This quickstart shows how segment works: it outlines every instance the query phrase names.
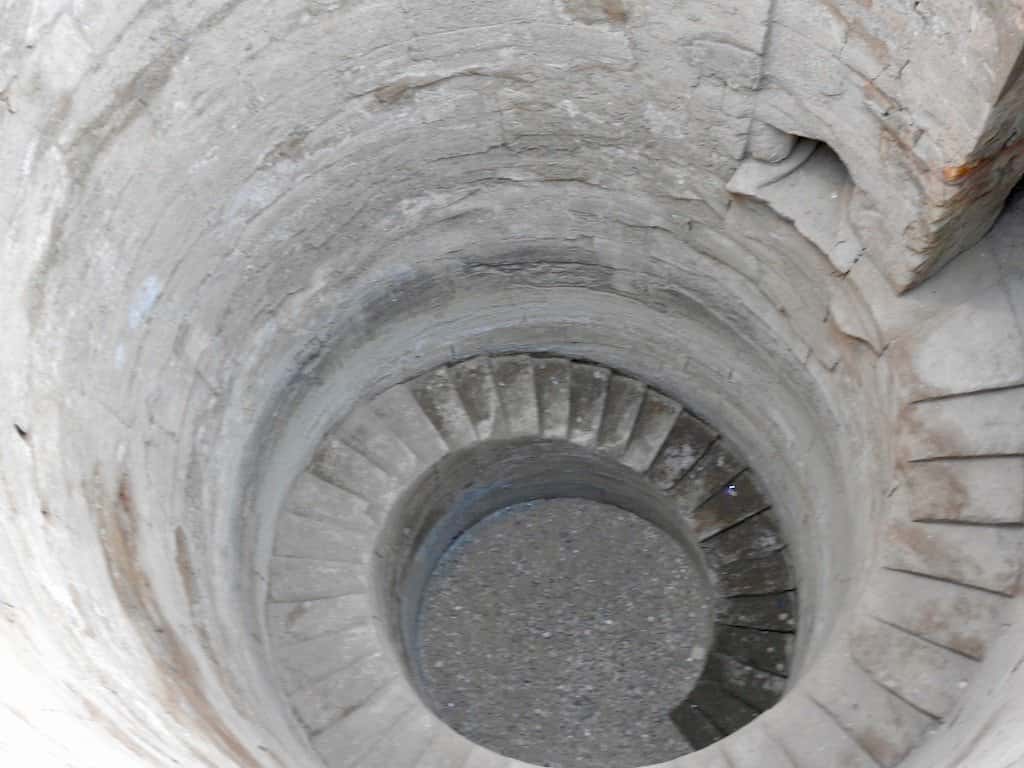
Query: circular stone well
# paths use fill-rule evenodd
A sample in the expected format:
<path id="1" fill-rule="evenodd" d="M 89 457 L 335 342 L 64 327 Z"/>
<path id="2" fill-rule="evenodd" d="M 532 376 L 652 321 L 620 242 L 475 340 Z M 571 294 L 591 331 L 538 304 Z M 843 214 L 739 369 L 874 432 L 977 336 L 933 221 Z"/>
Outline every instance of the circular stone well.
<path id="1" fill-rule="evenodd" d="M 470 529 L 450 546 L 427 583 L 420 615 L 418 661 L 426 693 L 438 714 L 464 736 L 497 752 L 535 765 L 619 768 L 664 762 L 692 750 L 668 714 L 688 695 L 701 674 L 712 634 L 713 598 L 701 565 L 665 531 L 625 510 L 589 499 L 532 500 L 497 511 Z"/>
<path id="2" fill-rule="evenodd" d="M 664 393 L 615 369 L 580 359 L 515 354 L 476 357 L 434 369 L 381 392 L 344 415 L 327 431 L 282 507 L 269 573 L 267 623 L 280 681 L 298 723 L 328 765 L 374 768 L 387 763 L 391 733 L 407 732 L 402 748 L 424 749 L 431 765 L 517 764 L 637 766 L 674 759 L 728 737 L 779 702 L 791 678 L 798 619 L 795 575 L 776 515 L 754 472 L 725 437 Z"/>

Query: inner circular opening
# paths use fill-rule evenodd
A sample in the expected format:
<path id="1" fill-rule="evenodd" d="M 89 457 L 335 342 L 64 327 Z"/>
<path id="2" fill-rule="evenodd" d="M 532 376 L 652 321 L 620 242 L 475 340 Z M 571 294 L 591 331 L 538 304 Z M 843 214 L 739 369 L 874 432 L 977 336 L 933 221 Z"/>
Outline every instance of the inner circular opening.
<path id="1" fill-rule="evenodd" d="M 789 687 L 797 619 L 796 581 L 778 519 L 755 474 L 727 439 L 648 388 L 626 447 L 542 432 L 541 420 L 503 423 L 474 442 L 444 419 L 453 401 L 432 394 L 430 377 L 409 386 L 438 434 L 452 427 L 450 448 L 398 485 L 375 535 L 370 586 L 381 639 L 427 706 L 470 741 L 499 754 L 540 765 L 634 766 L 660 764 L 728 737 L 776 704 Z M 339 455 L 344 472 L 331 468 L 331 450 L 313 468 L 343 485 L 366 483 L 345 473 L 367 469 Z M 396 401 L 393 411 L 380 410 L 395 434 L 407 433 L 407 405 Z M 510 366 L 492 363 L 499 393 Z M 356 440 L 342 429 L 332 440 Z M 447 381 L 466 381 L 462 368 Z"/>
<path id="2" fill-rule="evenodd" d="M 685 699 L 701 675 L 711 640 L 713 597 L 700 563 L 666 531 L 623 508 L 586 498 L 547 498 L 510 505 L 489 515 L 453 541 L 434 568 L 423 593 L 414 649 L 425 692 L 443 719 L 464 736 L 497 752 L 537 765 L 620 768 L 664 762 L 692 750 L 690 745 L 674 724 L 669 713 Z"/>
<path id="3" fill-rule="evenodd" d="M 701 675 L 713 641 L 716 590 L 704 554 L 669 498 L 643 475 L 600 453 L 562 440 L 525 438 L 487 441 L 448 455 L 408 488 L 377 541 L 377 600 L 392 643 L 424 701 L 446 722 L 469 739 L 502 754 L 539 765 L 639 766 L 662 762 L 690 751 L 692 742 L 673 717 Z"/>

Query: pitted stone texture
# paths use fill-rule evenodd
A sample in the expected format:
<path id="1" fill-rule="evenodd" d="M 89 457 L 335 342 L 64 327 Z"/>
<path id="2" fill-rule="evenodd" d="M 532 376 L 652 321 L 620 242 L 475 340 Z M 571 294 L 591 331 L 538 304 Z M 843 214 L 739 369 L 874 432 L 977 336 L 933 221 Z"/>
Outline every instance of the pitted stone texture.
<path id="1" fill-rule="evenodd" d="M 594 502 L 575 500 L 535 501 L 499 512 L 471 529 L 448 551 L 428 586 L 422 612 L 420 660 L 430 695 L 447 722 L 478 742 L 531 764 L 559 766 L 640 766 L 669 759 L 687 750 L 667 714 L 687 693 L 701 671 L 704 651 L 710 640 L 711 597 L 700 584 L 695 565 L 666 534 L 626 512 Z"/>

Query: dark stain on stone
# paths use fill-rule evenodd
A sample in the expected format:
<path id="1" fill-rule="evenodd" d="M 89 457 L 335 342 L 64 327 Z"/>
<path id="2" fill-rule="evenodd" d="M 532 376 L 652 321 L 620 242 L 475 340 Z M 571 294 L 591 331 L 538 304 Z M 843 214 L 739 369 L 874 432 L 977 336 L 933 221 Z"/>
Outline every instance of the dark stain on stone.
<path id="1" fill-rule="evenodd" d="M 135 739 L 131 736 L 111 717 L 99 706 L 89 699 L 82 697 L 82 703 L 91 721 L 100 725 L 118 742 L 125 746 L 129 751 L 148 761 L 152 758 Z"/>
<path id="2" fill-rule="evenodd" d="M 388 105 L 395 104 L 411 91 L 411 84 L 407 81 L 402 80 L 379 87 L 373 91 L 374 97 L 382 104 Z"/>
<path id="3" fill-rule="evenodd" d="M 937 419 L 929 419 L 928 405 L 909 403 L 900 414 L 899 427 L 901 439 L 898 444 L 901 448 L 899 459 L 905 461 L 927 458 L 946 458 L 964 455 L 964 445 L 969 445 L 969 437 L 959 425 L 942 423 Z M 913 456 L 907 453 L 909 445 L 917 449 Z"/>
<path id="4" fill-rule="evenodd" d="M 194 579 L 194 573 L 188 548 L 186 536 L 182 527 L 178 526 L 175 531 L 175 559 L 179 574 L 188 599 L 189 605 L 194 606 L 196 602 Z"/>
<path id="5" fill-rule="evenodd" d="M 188 727 L 210 734 L 215 742 L 243 766 L 257 766 L 261 764 L 236 737 L 204 694 L 201 670 L 180 636 L 163 614 L 141 561 L 139 550 L 139 516 L 128 476 L 124 474 L 119 480 L 115 502 L 107 505 L 99 495 L 95 504 L 108 573 L 121 607 L 132 621 L 158 669 L 158 678 L 164 688 L 164 696 L 170 712 L 177 712 Z M 95 475 L 96 490 L 100 493 L 98 468 Z M 196 755 L 203 763 L 209 764 L 204 757 Z"/>
<path id="6" fill-rule="evenodd" d="M 565 10 L 571 17 L 580 22 L 588 25 L 599 23 L 624 24 L 629 20 L 629 13 L 624 0 L 563 0 Z"/>
<path id="7" fill-rule="evenodd" d="M 309 128 L 300 126 L 293 129 L 288 136 L 273 146 L 264 156 L 259 166 L 260 169 L 268 169 L 283 161 L 292 161 L 301 158 L 305 153 L 305 139 L 311 132 Z"/>
<path id="8" fill-rule="evenodd" d="M 366 290 L 359 317 L 361 328 L 352 329 L 362 338 L 372 338 L 378 328 L 385 327 L 388 323 L 423 312 L 428 313 L 437 311 L 452 301 L 456 294 L 456 289 L 447 275 L 420 269 L 411 269 L 391 277 L 385 282 L 375 284 Z"/>
<path id="9" fill-rule="evenodd" d="M 937 463 L 908 465 L 905 471 L 911 496 L 910 514 L 912 520 L 947 519 L 961 519 L 968 508 L 969 494 L 967 487 L 961 482 L 949 468 Z"/>
<path id="10" fill-rule="evenodd" d="M 301 620 L 305 616 L 308 611 L 309 607 L 307 603 L 298 603 L 295 607 L 290 610 L 287 615 L 286 622 L 287 626 L 293 626 Z"/>

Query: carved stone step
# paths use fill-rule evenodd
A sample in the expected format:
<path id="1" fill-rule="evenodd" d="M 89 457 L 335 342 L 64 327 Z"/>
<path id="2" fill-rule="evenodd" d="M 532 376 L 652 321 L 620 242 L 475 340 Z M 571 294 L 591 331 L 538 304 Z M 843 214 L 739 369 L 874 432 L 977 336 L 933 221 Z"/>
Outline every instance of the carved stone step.
<path id="1" fill-rule="evenodd" d="M 642 382 L 619 374 L 613 374 L 608 383 L 608 388 L 603 417 L 597 441 L 598 450 L 614 457 L 620 457 L 625 451 L 631 437 L 633 429 L 643 403 L 646 387 Z"/>
<path id="2" fill-rule="evenodd" d="M 592 448 L 596 446 L 603 418 L 610 377 L 610 370 L 599 366 L 573 362 L 571 369 L 571 399 L 569 440 L 584 447 Z"/>
<path id="3" fill-rule="evenodd" d="M 479 357 L 461 363 L 451 368 L 451 378 L 456 387 L 469 418 L 475 429 L 479 440 L 490 439 L 502 430 L 503 416 L 501 403 L 489 358 Z"/>
<path id="4" fill-rule="evenodd" d="M 695 417 L 682 413 L 677 418 L 665 440 L 657 457 L 648 472 L 649 477 L 656 487 L 665 490 L 672 488 L 697 462 L 709 448 L 717 436 L 713 430 Z"/>
<path id="5" fill-rule="evenodd" d="M 446 367 L 440 367 L 409 383 L 410 389 L 424 413 L 449 447 L 453 450 L 471 445 L 477 440 L 476 430 L 467 413 L 457 390 Z"/>
<path id="6" fill-rule="evenodd" d="M 269 579 L 271 600 L 275 602 L 290 602 L 328 598 L 365 593 L 369 588 L 367 569 L 364 565 L 351 563 L 300 558 L 275 557 L 271 561 Z"/>
<path id="7" fill-rule="evenodd" d="M 767 508 L 769 503 L 757 487 L 753 473 L 746 471 L 732 478 L 728 478 L 696 509 L 687 513 L 692 528 L 698 539 L 702 541 L 718 533 Z"/>
<path id="8" fill-rule="evenodd" d="M 295 482 L 278 521 L 268 580 L 267 627 L 292 708 L 329 766 L 388 766 L 520 768 L 526 764 L 471 744 L 435 719 L 408 689 L 391 653 L 381 643 L 370 593 L 371 556 L 392 504 L 452 451 L 470 448 L 485 440 L 568 440 L 605 461 L 611 458 L 648 477 L 656 494 L 660 485 L 703 543 L 707 562 L 722 593 L 714 641 L 704 673 L 689 697 L 670 715 L 695 746 L 711 744 L 742 727 L 777 701 L 785 687 L 797 610 L 793 580 L 774 519 L 754 477 L 716 434 L 675 402 L 634 379 L 599 365 L 560 358 L 516 354 L 474 359 L 439 368 L 390 388 L 356 409 L 326 434 L 307 471 Z M 689 760 L 716 768 L 725 764 L 726 753 L 709 749 Z"/>
<path id="9" fill-rule="evenodd" d="M 540 428 L 537 395 L 531 358 L 526 355 L 511 355 L 493 358 L 492 362 L 497 390 L 502 406 L 504 417 L 504 426 L 503 435 L 510 437 L 538 435 Z"/>
<path id="10" fill-rule="evenodd" d="M 541 436 L 548 438 L 568 439 L 571 403 L 570 390 L 571 362 L 563 358 L 534 358 L 534 374 L 537 388 L 541 427 Z"/>
<path id="11" fill-rule="evenodd" d="M 760 670 L 730 656 L 713 652 L 708 659 L 704 676 L 716 682 L 726 691 L 750 706 L 760 711 L 764 711 L 770 708 L 780 699 L 786 688 L 786 678 Z"/>
<path id="12" fill-rule="evenodd" d="M 400 738 L 400 734 L 395 731 L 395 727 L 407 713 L 415 707 L 421 706 L 415 694 L 401 678 L 397 678 L 352 710 L 343 710 L 343 716 L 312 737 L 313 746 L 331 768 L 348 768 L 359 764 L 363 757 L 384 738 Z"/>
<path id="13" fill-rule="evenodd" d="M 936 646 L 905 631 L 876 620 L 865 618 L 858 622 L 851 641 L 851 651 L 857 662 L 881 684 L 918 708 L 939 719 L 951 711 L 959 696 L 972 679 L 977 663 L 953 651 Z"/>
<path id="14" fill-rule="evenodd" d="M 782 632 L 793 632 L 796 628 L 796 600 L 793 592 L 783 592 L 778 594 L 751 596 L 738 596 L 721 600 L 716 604 L 716 619 L 718 623 L 741 627 Z"/>
<path id="15" fill-rule="evenodd" d="M 648 388 L 629 443 L 623 456 L 622 462 L 637 472 L 646 473 L 662 447 L 674 424 L 682 408 L 678 403 L 652 389 Z"/>

